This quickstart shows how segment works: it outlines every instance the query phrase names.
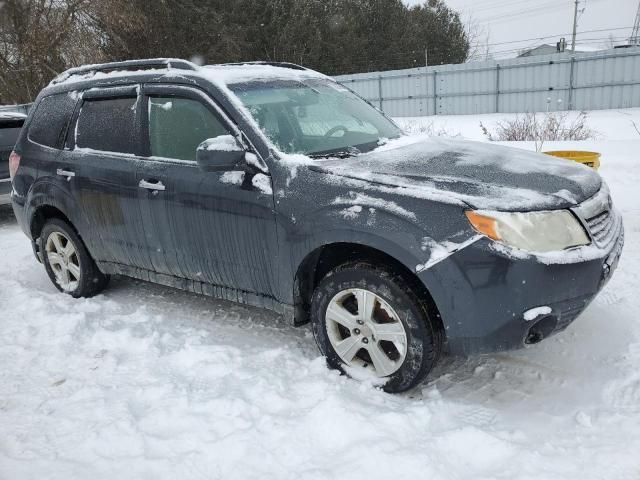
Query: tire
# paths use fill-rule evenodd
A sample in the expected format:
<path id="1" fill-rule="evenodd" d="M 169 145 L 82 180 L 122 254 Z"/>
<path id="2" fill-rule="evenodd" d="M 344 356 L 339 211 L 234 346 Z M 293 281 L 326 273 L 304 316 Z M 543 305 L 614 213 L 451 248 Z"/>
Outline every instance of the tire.
<path id="1" fill-rule="evenodd" d="M 311 304 L 311 316 L 313 333 L 318 347 L 326 358 L 328 366 L 352 377 L 377 376 L 386 392 L 396 393 L 408 390 L 423 380 L 437 363 L 442 351 L 444 332 L 430 317 L 426 302 L 420 299 L 401 275 L 393 273 L 390 269 L 362 262 L 357 262 L 343 265 L 333 270 L 322 279 L 313 294 Z M 346 360 L 355 352 L 355 356 L 349 364 Z M 352 316 L 345 315 L 344 309 Z M 361 312 L 360 304 L 365 305 Z M 373 302 L 374 307 L 367 308 Z M 337 349 L 343 353 L 342 358 Z M 388 358 L 380 357 L 381 353 Z M 366 321 L 369 316 L 372 320 Z"/>
<path id="2" fill-rule="evenodd" d="M 39 239 L 39 246 L 45 268 L 49 277 L 58 290 L 75 298 L 86 297 L 92 297 L 105 289 L 109 281 L 109 276 L 102 273 L 89 254 L 84 244 L 72 226 L 63 220 L 57 218 L 53 218 L 46 221 Z"/>

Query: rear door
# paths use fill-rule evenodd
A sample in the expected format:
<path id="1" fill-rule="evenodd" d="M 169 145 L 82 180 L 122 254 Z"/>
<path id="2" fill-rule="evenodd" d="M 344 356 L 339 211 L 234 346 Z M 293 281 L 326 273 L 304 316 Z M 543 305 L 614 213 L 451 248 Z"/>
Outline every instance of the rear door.
<path id="1" fill-rule="evenodd" d="M 77 96 L 70 95 L 65 92 L 42 97 L 34 107 L 34 111 L 27 127 L 26 139 L 20 143 L 19 152 L 22 158 L 20 165 L 20 173 L 14 180 L 13 188 L 21 196 L 26 196 L 37 179 L 38 185 L 34 194 L 36 198 L 31 198 L 35 205 L 56 201 L 58 206 L 62 208 L 72 221 L 76 222 L 74 204 L 71 192 L 72 185 L 67 178 L 58 174 L 68 168 L 66 161 L 61 159 L 62 150 L 67 129 L 77 103 Z"/>
<path id="2" fill-rule="evenodd" d="M 145 228 L 153 229 L 152 237 L 156 243 L 152 251 L 156 270 L 167 274 L 269 296 L 274 293 L 273 274 L 277 260 L 276 226 L 270 176 L 261 173 L 253 175 L 244 171 L 224 172 L 203 172 L 196 164 L 196 148 L 205 139 L 227 134 L 235 135 L 234 127 L 212 99 L 202 91 L 188 87 L 151 85 L 144 87 L 145 97 L 146 125 L 149 141 L 149 157 L 141 166 L 138 179 L 149 188 L 144 209 Z"/>
<path id="3" fill-rule="evenodd" d="M 138 86 L 93 89 L 84 92 L 67 139 L 67 148 L 62 155 L 62 161 L 68 165 L 67 172 L 84 219 L 85 227 L 81 233 L 96 261 L 148 269 L 152 267 L 147 251 L 147 240 L 140 209 L 140 194 L 136 178 L 136 171 L 139 165 L 143 146 L 140 118 L 140 98 Z"/>

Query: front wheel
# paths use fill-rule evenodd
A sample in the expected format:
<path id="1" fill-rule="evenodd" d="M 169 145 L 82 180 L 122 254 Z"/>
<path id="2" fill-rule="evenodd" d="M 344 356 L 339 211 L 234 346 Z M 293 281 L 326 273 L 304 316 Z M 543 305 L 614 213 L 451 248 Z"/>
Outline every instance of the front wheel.
<path id="1" fill-rule="evenodd" d="M 40 248 L 47 273 L 57 289 L 74 297 L 91 297 L 102 291 L 108 283 L 110 277 L 101 272 L 91 257 L 79 236 L 69 224 L 59 218 L 52 218 L 45 223 L 40 236 Z"/>
<path id="2" fill-rule="evenodd" d="M 401 275 L 394 274 L 388 269 L 361 262 L 341 266 L 329 273 L 320 283 L 314 292 L 311 304 L 311 314 L 314 336 L 321 351 L 326 357 L 328 365 L 356 378 L 367 374 L 381 379 L 385 391 L 393 393 L 408 390 L 424 379 L 439 359 L 443 341 L 442 331 L 431 318 L 424 299 L 420 299 Z"/>

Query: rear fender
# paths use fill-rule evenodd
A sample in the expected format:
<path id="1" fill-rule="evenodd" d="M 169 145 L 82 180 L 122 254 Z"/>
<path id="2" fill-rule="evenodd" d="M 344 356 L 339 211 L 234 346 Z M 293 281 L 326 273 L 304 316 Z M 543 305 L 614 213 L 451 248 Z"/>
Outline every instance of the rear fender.
<path id="1" fill-rule="evenodd" d="M 36 228 L 38 219 L 37 215 L 39 210 L 44 207 L 52 207 L 60 211 L 71 223 L 82 237 L 81 219 L 75 200 L 70 193 L 60 186 L 56 182 L 43 177 L 35 182 L 29 192 L 25 204 L 25 219 L 27 219 L 29 231 L 29 237 L 35 242 L 39 233 Z"/>

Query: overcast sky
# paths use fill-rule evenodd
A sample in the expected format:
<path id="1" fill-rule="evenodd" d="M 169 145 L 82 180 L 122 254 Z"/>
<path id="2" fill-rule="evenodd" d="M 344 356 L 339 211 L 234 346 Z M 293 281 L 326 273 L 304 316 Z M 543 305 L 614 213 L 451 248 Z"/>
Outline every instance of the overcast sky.
<path id="1" fill-rule="evenodd" d="M 542 43 L 555 44 L 561 35 L 566 37 L 568 46 L 570 45 L 573 16 L 574 0 L 444 0 L 447 5 L 460 12 L 465 23 L 471 18 L 479 28 L 483 44 L 489 38 L 489 47 L 496 57 L 515 56 L 515 50 L 536 46 Z M 607 45 L 609 35 L 613 35 L 619 43 L 624 43 L 630 34 L 638 6 L 638 0 L 580 0 L 579 10 L 585 9 L 578 20 L 577 50 L 583 45 L 592 47 Z M 411 5 L 425 2 L 417 0 L 404 0 Z M 506 43 L 525 39 L 533 39 L 517 43 Z M 593 32 L 593 30 L 613 29 L 614 30 Z M 550 36 L 542 40 L 534 39 L 544 36 Z"/>

